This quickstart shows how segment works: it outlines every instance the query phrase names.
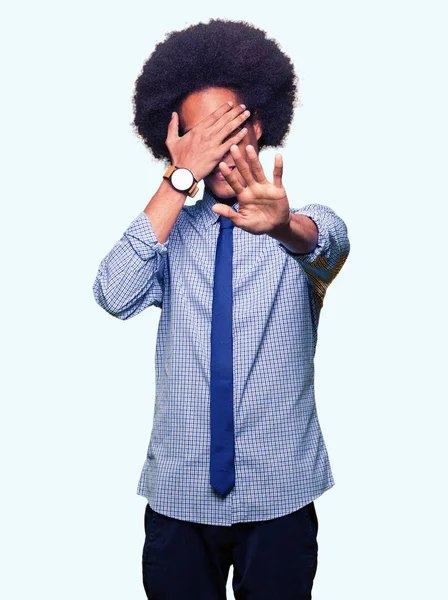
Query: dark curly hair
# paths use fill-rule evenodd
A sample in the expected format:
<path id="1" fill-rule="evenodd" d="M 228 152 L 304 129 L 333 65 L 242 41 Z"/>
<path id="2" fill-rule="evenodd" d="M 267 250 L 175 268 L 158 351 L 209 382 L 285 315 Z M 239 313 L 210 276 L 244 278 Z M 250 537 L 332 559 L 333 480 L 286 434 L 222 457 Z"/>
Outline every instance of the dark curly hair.
<path id="1" fill-rule="evenodd" d="M 258 143 L 258 148 L 281 146 L 289 130 L 297 100 L 297 79 L 291 59 L 284 54 L 275 40 L 267 38 L 264 31 L 244 21 L 232 21 L 224 19 L 211 19 L 206 23 L 201 22 L 182 30 L 167 33 L 164 41 L 157 44 L 153 52 L 144 64 L 135 84 L 133 99 L 134 115 L 132 126 L 156 159 L 163 159 L 168 165 L 172 159 L 165 143 L 168 126 L 173 110 L 178 112 L 182 102 L 190 93 L 212 87 L 223 87 L 232 90 L 240 103 L 244 103 L 251 111 L 249 122 L 257 117 L 261 120 L 263 131 Z"/>

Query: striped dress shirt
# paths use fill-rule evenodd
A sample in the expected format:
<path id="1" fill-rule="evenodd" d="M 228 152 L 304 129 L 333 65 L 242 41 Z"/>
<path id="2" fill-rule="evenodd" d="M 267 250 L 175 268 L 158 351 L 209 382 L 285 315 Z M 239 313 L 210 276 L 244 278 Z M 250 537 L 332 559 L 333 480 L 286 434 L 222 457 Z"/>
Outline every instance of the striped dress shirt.
<path id="1" fill-rule="evenodd" d="M 142 210 L 100 264 L 93 286 L 95 300 L 108 314 L 125 321 L 153 305 L 160 309 L 155 358 L 156 389 L 152 432 L 136 492 L 147 499 L 153 510 L 173 518 L 206 524 L 230 526 L 235 523 L 272 519 L 295 511 L 314 500 L 335 484 L 317 413 L 314 392 L 314 361 L 319 317 L 327 287 L 342 268 L 350 249 L 347 228 L 343 220 L 328 206 L 314 203 L 289 211 L 310 217 L 318 227 L 317 247 L 309 254 L 294 254 L 268 234 L 254 235 L 238 227 L 233 231 L 233 390 L 235 453 L 235 487 L 223 498 L 210 486 L 210 343 L 215 252 L 219 231 L 219 216 L 210 209 L 217 200 L 204 189 L 203 197 L 193 205 L 184 205 L 165 244 L 159 243 L 149 219 Z"/>

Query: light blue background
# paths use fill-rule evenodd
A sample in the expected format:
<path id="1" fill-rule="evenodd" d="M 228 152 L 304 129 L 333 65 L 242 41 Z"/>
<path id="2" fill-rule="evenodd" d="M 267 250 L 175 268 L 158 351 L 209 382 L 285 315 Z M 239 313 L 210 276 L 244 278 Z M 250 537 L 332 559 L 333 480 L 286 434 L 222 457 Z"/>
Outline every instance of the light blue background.
<path id="1" fill-rule="evenodd" d="M 276 151 L 284 157 L 284 183 L 292 208 L 315 202 L 331 206 L 347 223 L 351 246 L 349 259 L 328 291 L 321 316 L 316 357 L 316 402 L 337 485 L 315 502 L 319 521 L 319 563 L 312 600 L 446 599 L 446 456 L 447 399 L 446 372 L 447 139 L 446 4 L 439 2 L 360 1 L 270 2 L 227 3 L 230 9 L 211 11 L 198 2 L 19 2 L 4 9 L 1 29 L 2 93 L 2 373 L 1 460 L 1 597 L 10 600 L 29 598 L 52 600 L 145 599 L 141 578 L 144 502 L 135 492 L 152 426 L 154 389 L 154 353 L 159 310 L 154 307 L 126 323 L 111 317 L 93 301 L 92 286 L 99 263 L 157 190 L 163 170 L 131 130 L 133 85 L 146 59 L 166 33 L 216 16 L 247 21 L 266 30 L 293 60 L 299 77 L 300 101 L 285 148 L 261 152 L 260 159 L 270 178 Z"/>

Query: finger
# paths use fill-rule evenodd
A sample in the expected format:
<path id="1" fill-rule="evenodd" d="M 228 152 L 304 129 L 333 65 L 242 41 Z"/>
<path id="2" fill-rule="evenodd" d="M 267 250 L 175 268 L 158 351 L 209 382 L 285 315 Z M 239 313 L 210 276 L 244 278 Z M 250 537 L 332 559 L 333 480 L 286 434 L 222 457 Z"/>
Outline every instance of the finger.
<path id="1" fill-rule="evenodd" d="M 266 178 L 261 164 L 257 153 L 255 149 L 251 144 L 246 147 L 246 152 L 248 159 L 250 169 L 252 174 L 254 178 L 257 182 L 262 183 L 266 182 Z"/>
<path id="2" fill-rule="evenodd" d="M 273 175 L 273 182 L 276 187 L 283 187 L 282 181 L 283 169 L 283 158 L 281 154 L 277 153 L 275 156 Z"/>
<path id="3" fill-rule="evenodd" d="M 248 132 L 247 128 L 242 128 L 241 127 L 234 132 L 236 133 L 221 145 L 220 150 L 223 156 L 224 156 L 229 152 L 232 145 L 238 145 L 247 133 Z"/>
<path id="4" fill-rule="evenodd" d="M 222 116 L 231 111 L 234 103 L 231 101 L 226 102 L 217 109 L 211 113 L 207 116 L 201 121 L 194 126 L 196 128 L 200 128 L 205 129 L 215 124 Z"/>
<path id="5" fill-rule="evenodd" d="M 245 189 L 245 187 L 238 178 L 237 169 L 230 169 L 225 162 L 220 162 L 219 167 L 220 171 L 229 185 L 231 186 L 236 196 Z"/>
<path id="6" fill-rule="evenodd" d="M 250 117 L 250 111 L 245 109 L 245 105 L 236 105 L 234 110 L 228 112 L 221 117 L 210 130 L 211 135 L 215 135 L 219 134 L 219 138 L 222 143 L 226 141 L 238 127 L 242 127 L 244 122 Z"/>
<path id="7" fill-rule="evenodd" d="M 253 185 L 255 182 L 248 163 L 244 159 L 237 145 L 232 145 L 230 149 L 233 158 L 236 166 L 239 172 L 243 178 L 247 185 Z"/>

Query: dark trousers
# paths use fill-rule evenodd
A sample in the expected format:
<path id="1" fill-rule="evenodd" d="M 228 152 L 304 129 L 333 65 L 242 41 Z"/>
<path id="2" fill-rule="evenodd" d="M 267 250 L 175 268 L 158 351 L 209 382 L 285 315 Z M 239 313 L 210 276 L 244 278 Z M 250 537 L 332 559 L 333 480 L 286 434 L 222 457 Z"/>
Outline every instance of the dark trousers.
<path id="1" fill-rule="evenodd" d="M 311 600 L 312 585 L 317 568 L 318 545 L 317 541 L 318 523 L 314 501 L 296 511 L 271 520 L 240 523 L 236 523 L 229 527 L 196 523 L 172 518 L 154 511 L 147 503 L 144 516 L 145 536 L 142 558 L 143 584 L 148 600 L 226 600 L 226 586 L 230 565 L 234 568 L 232 584 L 235 600 Z"/>

